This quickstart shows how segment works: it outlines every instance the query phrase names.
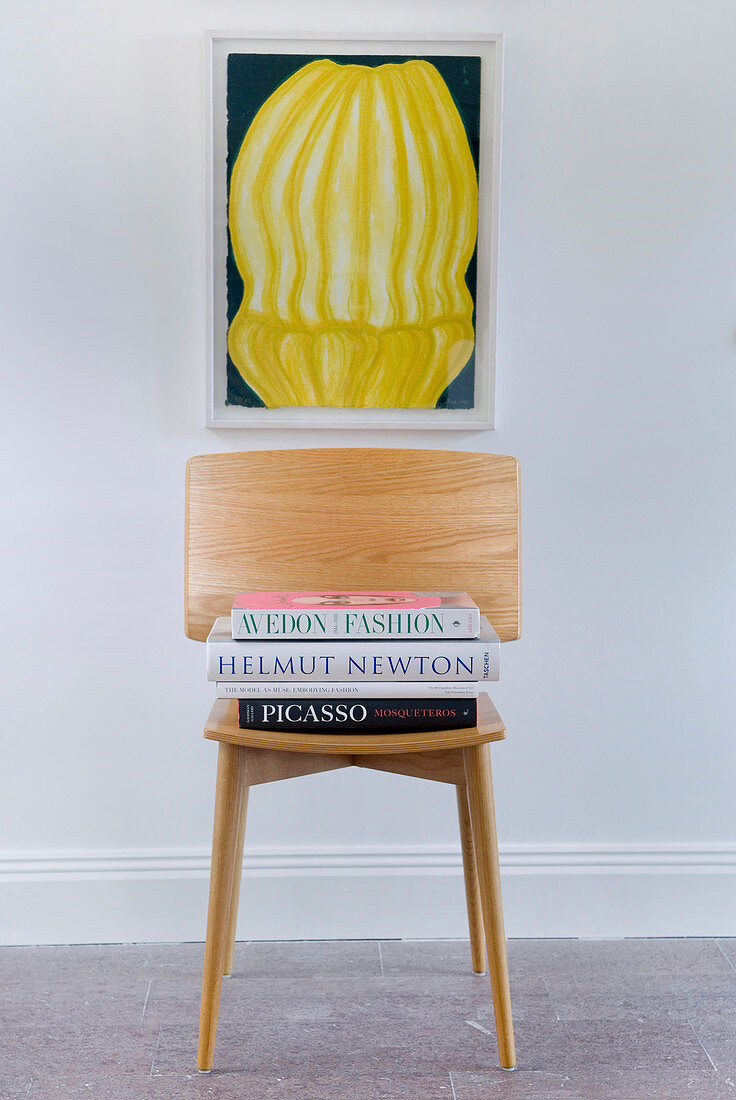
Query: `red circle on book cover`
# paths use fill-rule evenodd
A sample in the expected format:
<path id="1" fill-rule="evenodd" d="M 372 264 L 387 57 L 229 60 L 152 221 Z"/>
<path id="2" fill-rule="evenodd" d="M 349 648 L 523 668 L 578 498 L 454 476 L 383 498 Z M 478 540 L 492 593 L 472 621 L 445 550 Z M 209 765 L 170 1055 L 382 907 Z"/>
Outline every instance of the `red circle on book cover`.
<path id="1" fill-rule="evenodd" d="M 350 608 L 362 610 L 380 607 L 394 607 L 414 610 L 440 606 L 443 600 L 437 596 L 421 596 L 414 592 L 399 590 L 384 590 L 356 591 L 329 589 L 327 590 L 279 592 L 257 592 L 240 594 L 234 599 L 233 607 L 263 610 L 286 609 L 292 611 L 325 608 Z"/>

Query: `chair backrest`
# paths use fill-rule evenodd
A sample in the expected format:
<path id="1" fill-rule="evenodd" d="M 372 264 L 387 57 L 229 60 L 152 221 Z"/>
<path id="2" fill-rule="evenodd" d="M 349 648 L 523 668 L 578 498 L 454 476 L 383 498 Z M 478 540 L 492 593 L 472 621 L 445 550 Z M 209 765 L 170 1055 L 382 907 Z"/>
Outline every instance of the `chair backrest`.
<path id="1" fill-rule="evenodd" d="M 233 598 L 239 591 L 332 588 L 442 589 L 467 591 L 491 621 L 502 640 L 516 639 L 520 632 L 520 555 L 518 462 L 510 456 L 439 450 L 356 448 L 326 448 L 222 453 L 192 457 L 187 464 L 185 598 L 186 634 L 204 641 L 216 616 L 229 614 Z"/>

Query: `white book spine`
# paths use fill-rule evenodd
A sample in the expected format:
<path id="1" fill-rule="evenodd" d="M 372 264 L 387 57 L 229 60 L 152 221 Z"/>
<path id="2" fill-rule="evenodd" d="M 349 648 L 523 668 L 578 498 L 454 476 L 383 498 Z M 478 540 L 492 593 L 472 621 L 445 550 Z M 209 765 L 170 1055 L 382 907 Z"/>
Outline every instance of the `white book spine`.
<path id="1" fill-rule="evenodd" d="M 383 642 L 363 642 L 351 641 L 317 642 L 243 641 L 210 637 L 207 642 L 207 678 L 212 681 L 318 681 L 333 680 L 354 682 L 375 681 L 482 681 L 497 680 L 499 676 L 500 646 L 496 635 L 483 619 L 487 634 L 477 639 L 428 642 L 391 641 Z"/>
<path id="2" fill-rule="evenodd" d="M 385 698 L 424 699 L 477 698 L 482 686 L 477 682 L 439 682 L 435 681 L 415 682 L 379 681 L 348 682 L 342 681 L 302 682 L 259 681 L 254 683 L 241 681 L 217 681 L 217 698 L 354 698 L 358 699 Z"/>
<path id="3" fill-rule="evenodd" d="M 420 640 L 477 638 L 480 625 L 480 612 L 478 608 L 464 607 L 429 608 L 425 611 L 371 610 L 367 612 L 341 609 L 325 609 L 296 612 L 251 610 L 234 607 L 231 612 L 231 630 L 233 639 L 298 640 L 307 638 L 357 640 L 415 639 Z"/>

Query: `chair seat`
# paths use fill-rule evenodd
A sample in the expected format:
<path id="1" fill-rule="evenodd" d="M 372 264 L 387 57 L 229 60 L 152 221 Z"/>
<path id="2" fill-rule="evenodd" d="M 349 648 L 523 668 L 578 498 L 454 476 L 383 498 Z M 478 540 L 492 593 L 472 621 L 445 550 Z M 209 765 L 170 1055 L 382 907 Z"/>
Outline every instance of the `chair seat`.
<path id="1" fill-rule="evenodd" d="M 238 701 L 234 699 L 217 699 L 205 725 L 204 736 L 209 739 L 252 747 L 306 753 L 361 755 L 437 751 L 476 745 L 503 739 L 505 735 L 505 727 L 489 696 L 482 692 L 478 699 L 478 724 L 473 727 L 405 733 L 378 732 L 370 735 L 363 733 L 349 734 L 298 733 L 290 731 L 241 729 L 238 723 Z"/>

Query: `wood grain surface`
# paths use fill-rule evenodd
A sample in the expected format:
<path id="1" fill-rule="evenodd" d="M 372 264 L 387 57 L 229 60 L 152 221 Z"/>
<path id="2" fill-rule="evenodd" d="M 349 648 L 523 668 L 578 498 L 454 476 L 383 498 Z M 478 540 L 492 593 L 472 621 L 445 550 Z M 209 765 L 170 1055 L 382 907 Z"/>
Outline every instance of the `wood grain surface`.
<path id="1" fill-rule="evenodd" d="M 188 637 L 204 641 L 216 616 L 229 614 L 233 598 L 239 591 L 263 589 L 382 588 L 466 590 L 487 615 L 502 640 L 515 639 L 520 633 L 520 564 L 518 463 L 513 457 L 454 451 L 364 448 L 325 448 L 231 453 L 195 456 L 187 464 L 186 507 L 185 620 Z"/>
<path id="2" fill-rule="evenodd" d="M 456 787 L 459 828 L 463 861 L 463 866 L 472 966 L 475 973 L 482 974 L 486 971 L 487 959 L 481 897 L 473 835 L 468 802 L 467 788 L 464 782 Z"/>
<path id="3" fill-rule="evenodd" d="M 515 1048 L 501 889 L 500 871 L 490 753 L 489 745 L 467 746 L 463 751 L 465 764 L 466 784 L 483 924 L 486 940 L 488 969 L 490 977 L 501 1068 L 509 1069 L 516 1066 Z"/>
<path id="4" fill-rule="evenodd" d="M 353 757 L 352 762 L 359 767 L 456 785 L 465 783 L 463 753 L 462 746 L 454 749 L 393 753 L 378 753 Z"/>
<path id="5" fill-rule="evenodd" d="M 243 778 L 244 753 L 241 748 L 223 742 L 219 745 L 208 915 L 203 974 L 197 1066 L 202 1071 L 212 1070 L 223 974 L 228 950 L 228 939 L 239 822 L 245 788 Z"/>

